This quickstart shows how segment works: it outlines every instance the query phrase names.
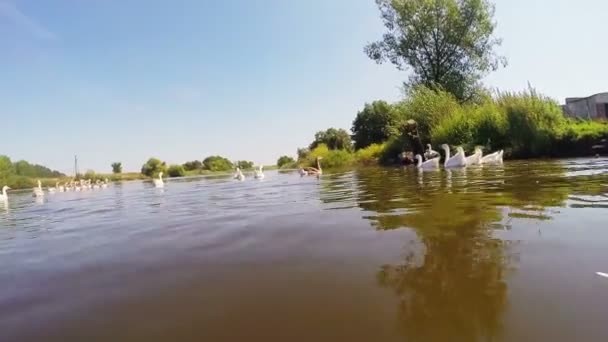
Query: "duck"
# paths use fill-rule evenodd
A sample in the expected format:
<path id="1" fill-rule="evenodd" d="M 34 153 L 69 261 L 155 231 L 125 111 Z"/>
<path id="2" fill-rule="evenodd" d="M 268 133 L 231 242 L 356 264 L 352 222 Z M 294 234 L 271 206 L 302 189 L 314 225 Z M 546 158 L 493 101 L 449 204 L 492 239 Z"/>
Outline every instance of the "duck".
<path id="1" fill-rule="evenodd" d="M 438 157 L 440 157 L 440 155 L 437 151 L 433 150 L 431 144 L 427 144 L 427 149 L 424 154 L 425 159 L 427 160 L 432 159 Z"/>
<path id="2" fill-rule="evenodd" d="M 33 188 L 33 194 L 32 192 L 33 197 L 44 197 L 44 192 L 42 188 L 41 181 L 39 180 L 37 181 L 38 185 L 38 186 Z"/>
<path id="3" fill-rule="evenodd" d="M 239 167 L 236 168 L 236 172 L 233 178 L 239 181 L 243 181 L 245 180 L 245 176 L 244 175 Z"/>
<path id="4" fill-rule="evenodd" d="M 415 157 L 417 161 L 417 168 L 423 170 L 433 170 L 438 168 L 439 166 L 439 157 L 436 157 L 423 162 L 422 160 L 422 156 L 418 154 Z"/>
<path id="5" fill-rule="evenodd" d="M 153 179 L 154 186 L 157 188 L 163 188 L 164 186 L 164 182 L 162 178 L 163 174 L 163 172 L 159 172 L 158 179 Z"/>
<path id="6" fill-rule="evenodd" d="M 323 158 L 321 157 L 317 157 L 316 160 L 316 168 L 314 167 L 308 167 L 304 168 L 304 169 L 309 176 L 315 175 L 318 176 L 322 175 L 322 170 L 320 162 Z"/>
<path id="7" fill-rule="evenodd" d="M 499 151 L 495 152 L 482 157 L 481 159 L 481 163 L 484 164 L 502 164 L 503 162 L 503 149 Z"/>
<path id="8" fill-rule="evenodd" d="M 482 156 L 482 152 L 481 148 L 477 147 L 476 147 L 474 152 L 475 153 L 467 157 L 466 158 L 467 166 L 474 165 L 481 165 Z"/>
<path id="9" fill-rule="evenodd" d="M 255 170 L 254 173 L 254 178 L 259 179 L 261 179 L 260 180 L 265 178 L 265 176 L 263 172 L 263 167 L 261 164 L 259 167 L 259 170 Z"/>
<path id="10" fill-rule="evenodd" d="M 447 168 L 461 167 L 465 167 L 467 163 L 466 160 L 462 147 L 458 147 L 457 150 L 458 151 L 454 156 L 450 157 L 450 150 L 448 144 L 444 144 L 440 146 L 444 149 L 445 153 L 445 158 L 444 167 Z"/>
<path id="11" fill-rule="evenodd" d="M 3 202 L 8 200 L 7 190 L 10 190 L 11 188 L 5 185 L 2 189 L 2 193 L 0 195 L 0 201 L 2 201 Z"/>

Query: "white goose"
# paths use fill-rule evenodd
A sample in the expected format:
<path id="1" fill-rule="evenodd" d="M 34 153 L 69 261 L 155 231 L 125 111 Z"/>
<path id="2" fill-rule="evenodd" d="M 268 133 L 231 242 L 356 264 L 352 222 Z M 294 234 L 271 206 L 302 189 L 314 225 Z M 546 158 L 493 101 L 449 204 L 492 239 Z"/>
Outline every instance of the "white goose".
<path id="1" fill-rule="evenodd" d="M 433 158 L 428 160 L 424 162 L 423 163 L 422 158 L 418 153 L 415 157 L 417 160 L 417 166 L 419 169 L 426 170 L 434 170 L 439 168 L 439 157 Z"/>
<path id="2" fill-rule="evenodd" d="M 263 172 L 263 167 L 261 164 L 259 167 L 259 170 L 255 170 L 254 173 L 254 178 L 259 179 L 261 180 L 265 178 L 265 176 Z"/>
<path id="3" fill-rule="evenodd" d="M 470 155 L 471 156 L 466 157 L 466 161 L 468 166 L 473 165 L 481 165 L 482 161 L 482 150 L 478 147 L 476 147 L 475 150 L 474 154 Z"/>
<path id="4" fill-rule="evenodd" d="M 239 181 L 243 181 L 245 180 L 245 176 L 244 175 L 241 171 L 239 167 L 236 168 L 236 172 L 233 178 Z"/>
<path id="5" fill-rule="evenodd" d="M 466 166 L 466 158 L 463 151 L 462 147 L 458 147 L 457 149 L 458 151 L 454 156 L 450 157 L 450 150 L 448 144 L 444 144 L 440 146 L 444 149 L 445 153 L 445 159 L 444 166 L 445 168 L 464 167 Z"/>
<path id="6" fill-rule="evenodd" d="M 163 174 L 163 172 L 160 172 L 158 176 L 158 179 L 153 179 L 154 186 L 157 188 L 163 188 L 164 186 L 164 182 L 162 178 Z"/>
<path id="7" fill-rule="evenodd" d="M 108 187 L 108 180 L 106 177 L 104 181 L 101 185 L 101 188 L 104 189 Z"/>
<path id="8" fill-rule="evenodd" d="M 430 159 L 435 158 L 440 156 L 440 155 L 437 151 L 433 150 L 431 144 L 427 144 L 427 149 L 424 154 L 425 159 L 429 160 Z"/>
<path id="9" fill-rule="evenodd" d="M 32 192 L 33 197 L 44 197 L 44 192 L 41 185 L 41 181 L 39 179 L 38 182 L 38 186 L 33 188 L 33 194 Z"/>
<path id="10" fill-rule="evenodd" d="M 49 193 L 49 194 L 53 194 L 55 193 L 57 189 L 58 183 L 56 183 L 55 187 L 48 187 L 48 189 L 47 189 Z"/>
<path id="11" fill-rule="evenodd" d="M 300 176 L 303 177 L 308 175 L 308 173 L 305 169 L 304 171 L 304 168 L 300 167 L 299 172 Z"/>
<path id="12" fill-rule="evenodd" d="M 8 196 L 6 191 L 11 189 L 11 188 L 5 185 L 2 189 L 2 193 L 0 195 L 0 201 L 3 202 L 8 200 Z"/>
<path id="13" fill-rule="evenodd" d="M 56 184 L 56 185 L 58 192 L 62 193 L 66 191 L 66 187 L 63 185 L 59 185 L 59 183 Z"/>
<path id="14" fill-rule="evenodd" d="M 503 162 L 503 150 L 499 150 L 501 151 L 498 151 L 482 157 L 481 159 L 481 163 L 484 164 L 502 164 Z"/>

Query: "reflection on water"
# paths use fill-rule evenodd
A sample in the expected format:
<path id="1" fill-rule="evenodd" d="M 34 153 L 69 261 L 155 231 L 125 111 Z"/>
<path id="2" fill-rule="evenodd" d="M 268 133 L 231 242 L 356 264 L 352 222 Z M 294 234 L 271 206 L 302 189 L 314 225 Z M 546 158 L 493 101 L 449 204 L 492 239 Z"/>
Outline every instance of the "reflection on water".
<path id="1" fill-rule="evenodd" d="M 41 202 L 25 194 L 11 193 L 10 202 L 0 207 L 0 329 L 9 340 L 28 341 L 185 341 L 282 340 L 313 341 L 443 341 L 604 340 L 603 318 L 608 314 L 608 306 L 603 304 L 608 282 L 594 273 L 608 270 L 606 221 L 608 214 L 608 160 L 604 159 L 584 160 L 511 162 L 503 166 L 422 172 L 415 169 L 370 168 L 324 175 L 320 178 L 301 178 L 295 173 L 268 173 L 264 181 L 235 182 L 226 177 L 169 180 L 165 189 L 155 189 L 150 182 L 117 183 L 107 190 L 49 195 Z"/>

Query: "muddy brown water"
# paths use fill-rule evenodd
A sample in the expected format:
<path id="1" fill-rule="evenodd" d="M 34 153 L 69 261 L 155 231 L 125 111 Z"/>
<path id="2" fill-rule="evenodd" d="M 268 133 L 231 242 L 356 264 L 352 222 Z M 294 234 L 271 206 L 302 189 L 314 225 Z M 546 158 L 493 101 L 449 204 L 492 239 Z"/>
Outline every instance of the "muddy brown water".
<path id="1" fill-rule="evenodd" d="M 145 182 L 118 183 L 105 190 L 47 195 L 43 201 L 36 201 L 28 194 L 10 194 L 9 203 L 0 203 L 0 341 L 606 341 L 608 316 L 608 279 L 595 274 L 608 271 L 608 159 L 576 159 L 572 160 L 507 162 L 504 166 L 420 172 L 415 169 L 368 168 L 301 179 L 297 173 L 268 172 L 265 180 L 239 182 L 219 177 L 168 181 L 162 191 Z"/>

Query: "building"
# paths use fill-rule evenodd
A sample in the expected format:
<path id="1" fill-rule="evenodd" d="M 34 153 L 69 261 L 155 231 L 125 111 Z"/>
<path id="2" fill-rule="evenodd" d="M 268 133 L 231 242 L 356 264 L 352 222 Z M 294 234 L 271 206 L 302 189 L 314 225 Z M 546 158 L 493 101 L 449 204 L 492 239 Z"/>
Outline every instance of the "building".
<path id="1" fill-rule="evenodd" d="M 582 98 L 566 98 L 566 103 L 563 107 L 564 112 L 567 116 L 585 119 L 598 120 L 608 120 L 608 92 L 605 92 Z"/>

